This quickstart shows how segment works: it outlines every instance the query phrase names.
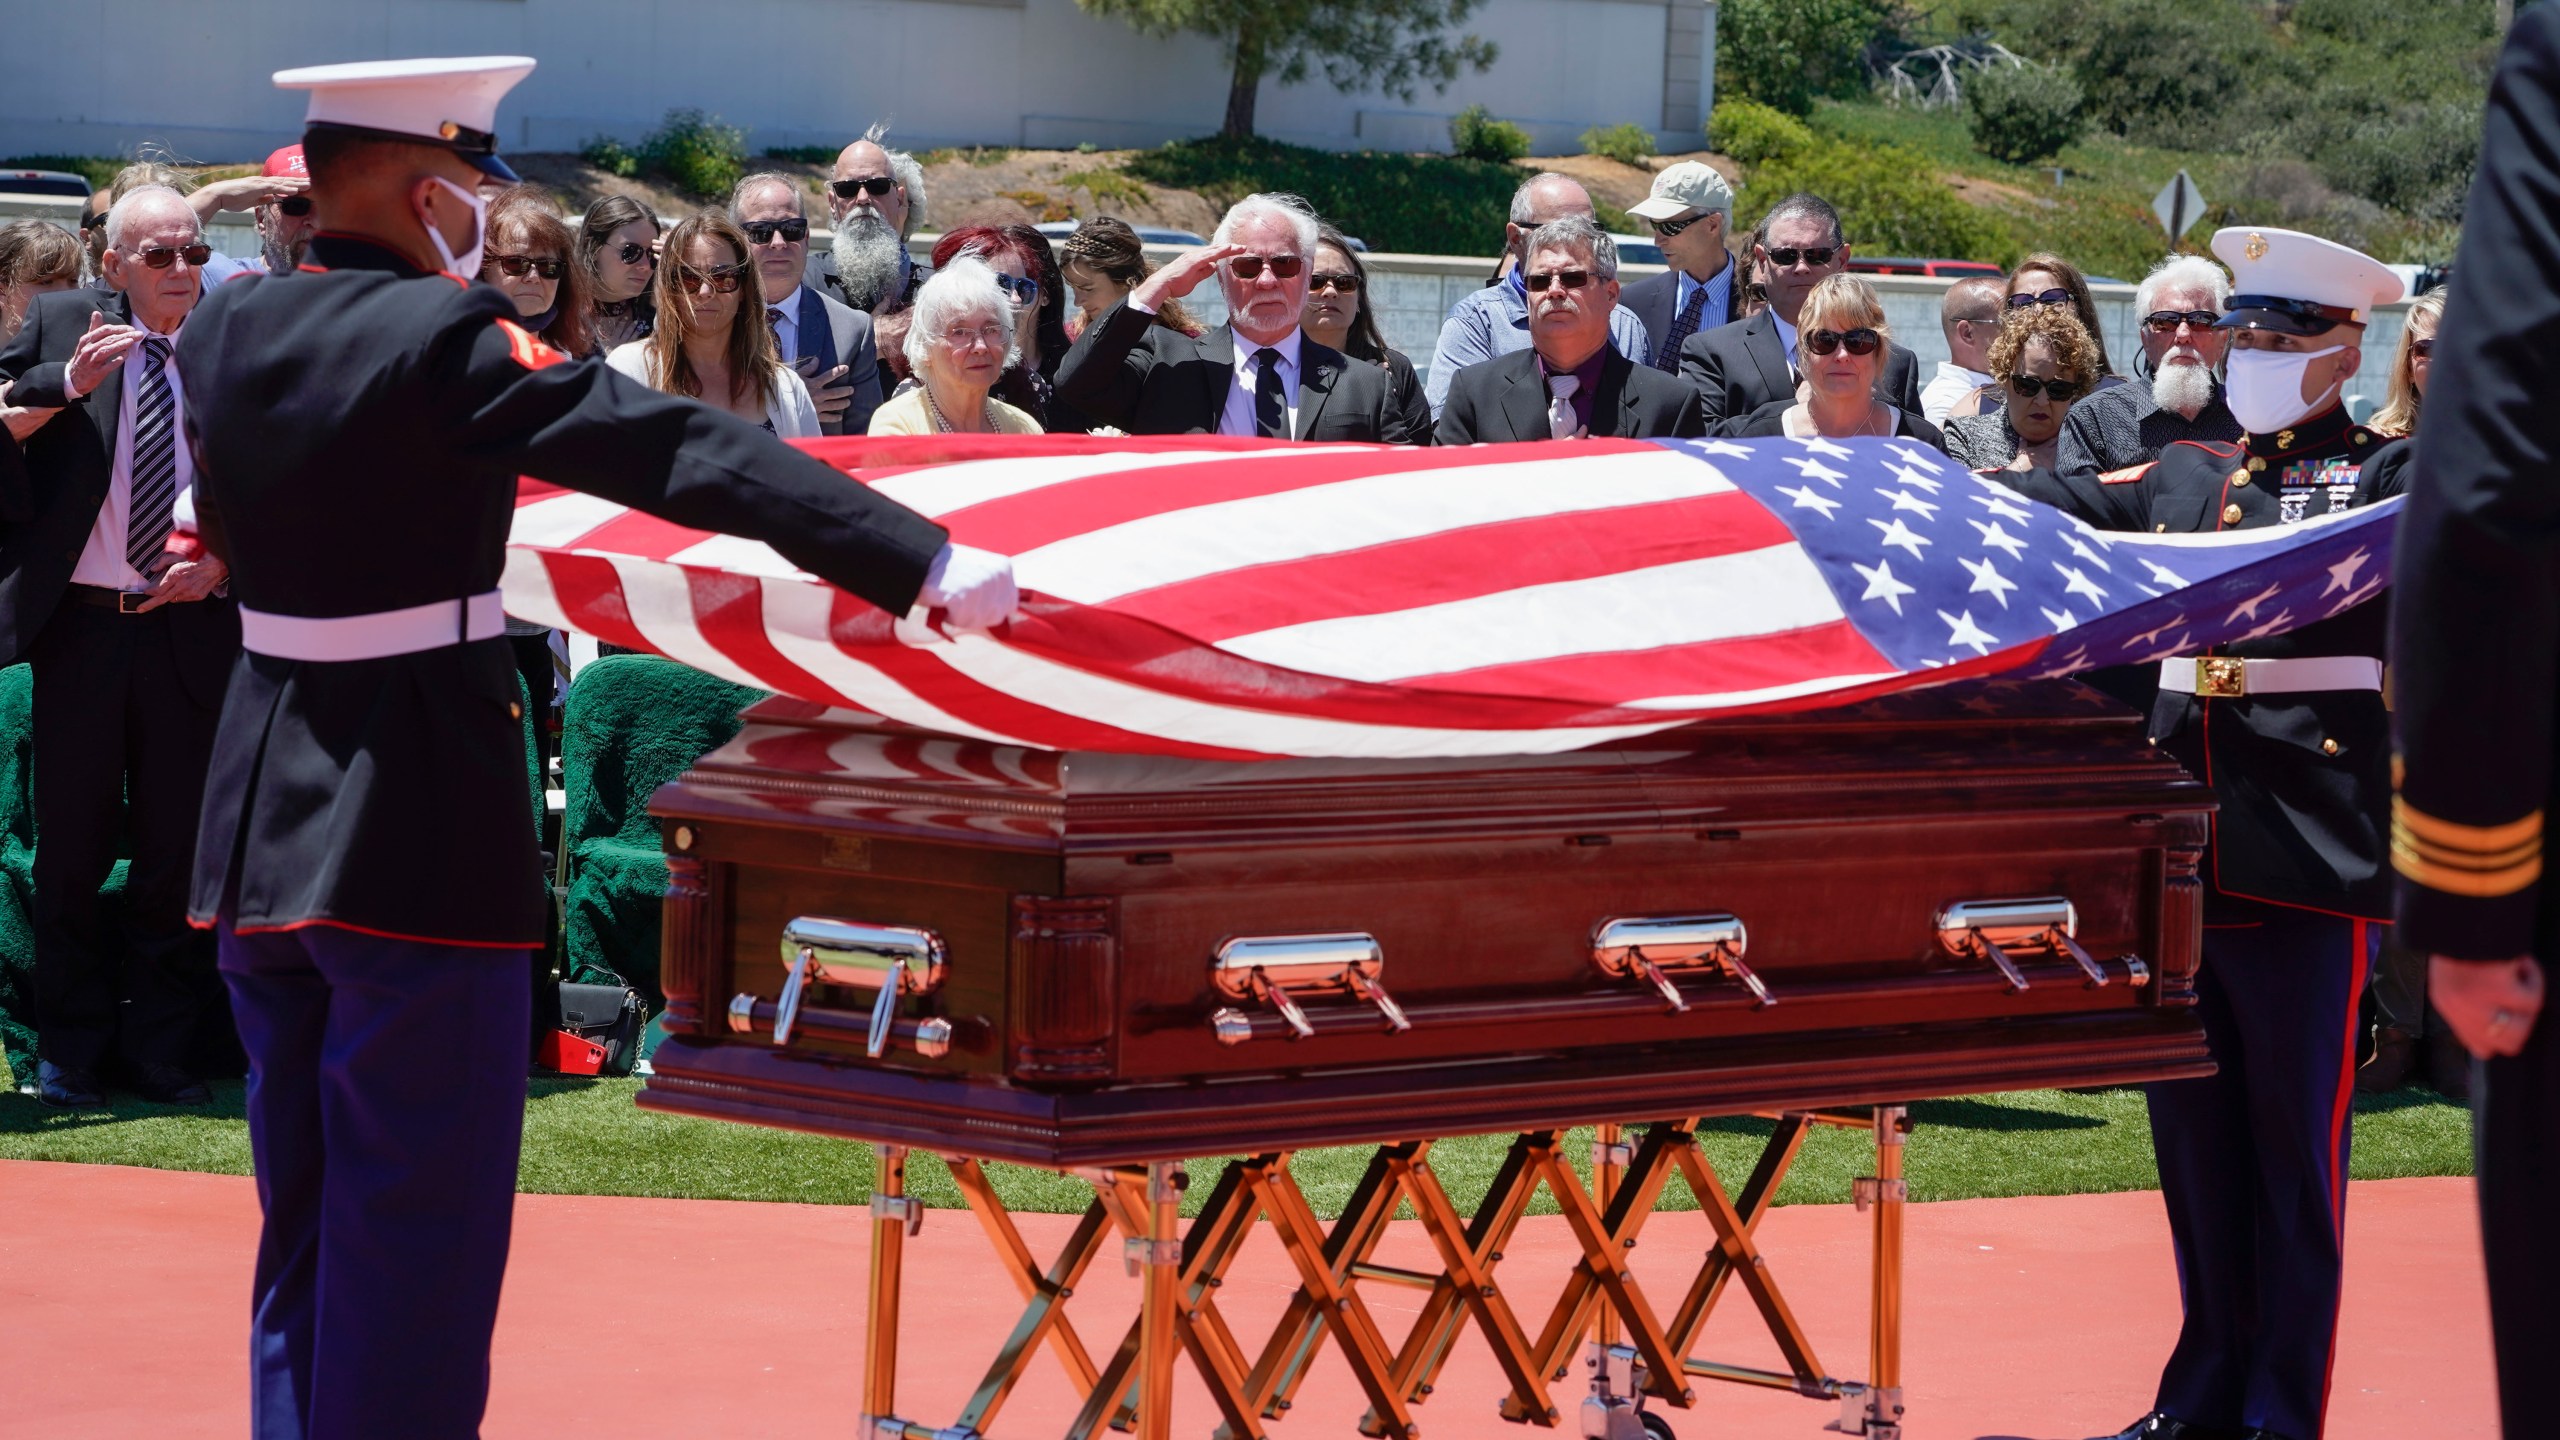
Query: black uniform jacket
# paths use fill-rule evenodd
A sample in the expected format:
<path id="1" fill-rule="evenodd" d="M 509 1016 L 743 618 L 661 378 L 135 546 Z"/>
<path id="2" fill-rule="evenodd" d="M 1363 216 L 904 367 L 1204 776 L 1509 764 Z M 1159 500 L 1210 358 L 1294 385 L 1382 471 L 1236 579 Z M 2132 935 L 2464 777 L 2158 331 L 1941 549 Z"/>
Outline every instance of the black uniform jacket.
<path id="1" fill-rule="evenodd" d="M 1496 357 L 1456 372 L 1435 433 L 1440 445 L 1553 439 L 1549 415 L 1550 395 L 1536 350 L 1527 349 Z M 1611 349 L 1606 353 L 1593 393 L 1589 434 L 1597 438 L 1695 438 L 1704 434 L 1697 391 L 1678 378 L 1633 361 Z"/>
<path id="2" fill-rule="evenodd" d="M 244 608 L 299 617 L 345 617 L 453 600 L 497 587 L 519 474 L 578 488 L 685 525 L 763 539 L 797 564 L 887 609 L 910 606 L 945 531 L 754 427 L 702 404 L 653 392 L 593 361 L 567 361 L 517 328 L 512 305 L 495 288 L 422 272 L 371 242 L 322 234 L 301 274 L 233 280 L 210 295 L 180 335 L 203 531 L 228 561 Z M 538 945 L 546 911 L 528 805 L 515 671 L 505 640 L 496 638 L 378 659 L 302 663 L 244 652 L 233 673 L 208 777 L 190 914 L 253 931 L 319 923 L 446 944 Z"/>
<path id="3" fill-rule="evenodd" d="M 1135 434 L 1216 433 L 1235 375 L 1236 346 L 1231 329 L 1220 326 L 1195 339 L 1154 323 L 1154 317 L 1122 301 L 1084 331 L 1057 370 L 1056 395 L 1095 422 Z M 1430 443 L 1430 432 L 1410 430 L 1408 414 L 1390 394 L 1388 372 L 1375 363 L 1355 361 L 1302 335 L 1295 440 Z"/>
<path id="4" fill-rule="evenodd" d="M 2560 502 L 2560 366 L 2553 347 L 2560 342 L 2560 247 L 2560 56 L 2560 9 L 2519 6 L 2488 95 L 2484 136 L 2415 451 L 2419 473 L 2395 552 L 2397 591 L 2392 648 L 2399 789 L 2394 806 L 2393 846 L 2404 944 L 2483 963 L 2537 952 L 2547 967 L 2560 953 L 2560 914 L 2543 848 L 2547 817 L 2560 794 Z M 2537 1025 L 2550 1028 L 2558 1013 L 2547 1001 Z"/>
<path id="5" fill-rule="evenodd" d="M 73 401 L 64 394 L 68 361 L 95 313 L 115 324 L 131 324 L 126 296 L 84 288 L 36 296 L 21 329 L 0 354 L 0 379 L 12 383 L 12 404 L 64 408 L 20 445 L 0 429 L 0 666 L 23 658 L 60 603 L 109 490 L 125 381 L 122 365 L 114 367 L 90 393 Z M 199 706 L 219 706 L 238 639 L 237 607 L 225 598 L 163 606 L 178 675 Z M 188 411 L 203 403 L 192 382 L 181 376 Z"/>
<path id="6" fill-rule="evenodd" d="M 2219 806 L 2205 868 L 2211 893 L 2369 919 L 2389 917 L 2385 830 L 2389 785 L 2387 710 L 2382 692 L 2353 690 L 2210 699 L 2163 689 L 2152 709 L 2151 736 L 2214 790 Z M 2404 470 L 2395 456 L 2370 464 L 2385 442 L 2335 408 L 2288 431 L 2244 437 L 2242 445 L 2176 442 L 2156 462 L 2113 473 L 2002 472 L 1997 477 L 2102 529 L 2195 534 L 2267 526 L 2370 503 L 2397 492 Z M 2212 654 L 2254 658 L 2382 656 L 2387 620 L 2383 570 L 2369 565 L 2344 578 L 2339 597 L 2373 596 L 2299 628 L 2219 648 Z"/>

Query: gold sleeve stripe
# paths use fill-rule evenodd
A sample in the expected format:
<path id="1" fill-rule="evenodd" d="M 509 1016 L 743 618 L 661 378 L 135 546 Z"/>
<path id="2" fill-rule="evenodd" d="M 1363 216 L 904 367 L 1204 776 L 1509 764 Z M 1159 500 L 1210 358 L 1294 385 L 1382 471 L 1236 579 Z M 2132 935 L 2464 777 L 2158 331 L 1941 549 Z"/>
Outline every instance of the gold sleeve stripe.
<path id="1" fill-rule="evenodd" d="M 2412 882 L 2443 893 L 2470 898 L 2495 898 L 2514 894 L 2533 886 L 2540 879 L 2542 864 L 2539 856 L 2498 871 L 2479 871 L 2442 866 L 2395 845 L 2393 851 L 2394 869 Z"/>
<path id="2" fill-rule="evenodd" d="M 2428 842 L 2396 822 L 2392 832 L 2392 844 L 2434 862 L 2472 870 L 2493 870 L 2520 863 L 2539 856 L 2542 848 L 2539 836 L 2502 851 L 2482 853 L 2451 850 Z"/>
<path id="3" fill-rule="evenodd" d="M 2541 835 L 2544 815 L 2538 810 L 2513 822 L 2492 826 L 2476 826 L 2460 824 L 2428 815 L 2405 802 L 2405 797 L 2395 796 L 2393 804 L 2394 828 L 2402 827 L 2431 844 L 2452 850 L 2480 853 L 2503 851 Z"/>

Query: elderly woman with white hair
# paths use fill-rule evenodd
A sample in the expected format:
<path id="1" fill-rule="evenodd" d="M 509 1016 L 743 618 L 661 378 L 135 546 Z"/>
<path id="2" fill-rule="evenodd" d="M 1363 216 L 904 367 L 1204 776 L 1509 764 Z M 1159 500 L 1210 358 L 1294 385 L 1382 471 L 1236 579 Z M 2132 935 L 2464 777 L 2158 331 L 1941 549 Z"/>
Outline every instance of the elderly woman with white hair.
<path id="1" fill-rule="evenodd" d="M 990 393 L 1019 355 L 1014 305 L 991 267 L 973 254 L 964 254 L 930 276 L 918 289 L 904 340 L 904 353 L 916 383 L 879 407 L 870 420 L 868 433 L 875 436 L 962 433 L 1041 434 L 1043 426 L 1027 412 L 994 397 Z"/>

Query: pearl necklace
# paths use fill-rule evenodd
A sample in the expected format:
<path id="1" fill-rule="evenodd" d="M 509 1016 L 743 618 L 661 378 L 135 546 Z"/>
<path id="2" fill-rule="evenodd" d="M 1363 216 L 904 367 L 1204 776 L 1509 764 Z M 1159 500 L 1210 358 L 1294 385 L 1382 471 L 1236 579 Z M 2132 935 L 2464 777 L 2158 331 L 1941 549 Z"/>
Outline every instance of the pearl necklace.
<path id="1" fill-rule="evenodd" d="M 937 433 L 959 433 L 941 410 L 928 385 L 920 385 Z M 994 433 L 998 430 L 991 397 L 982 404 L 982 422 L 986 432 Z"/>

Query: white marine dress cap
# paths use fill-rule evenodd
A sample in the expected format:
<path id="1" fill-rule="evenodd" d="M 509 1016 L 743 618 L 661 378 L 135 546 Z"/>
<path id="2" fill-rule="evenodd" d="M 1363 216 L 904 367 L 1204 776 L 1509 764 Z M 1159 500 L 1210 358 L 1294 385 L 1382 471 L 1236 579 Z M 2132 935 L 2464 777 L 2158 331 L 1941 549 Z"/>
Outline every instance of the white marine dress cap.
<path id="1" fill-rule="evenodd" d="M 500 100 L 536 66 L 535 59 L 521 56 L 484 56 L 371 61 L 304 67 L 276 72 L 272 80 L 278 88 L 310 91 L 305 128 L 339 130 L 389 140 L 439 145 L 451 149 L 490 177 L 512 183 L 519 178 L 496 154 L 496 117 Z"/>

